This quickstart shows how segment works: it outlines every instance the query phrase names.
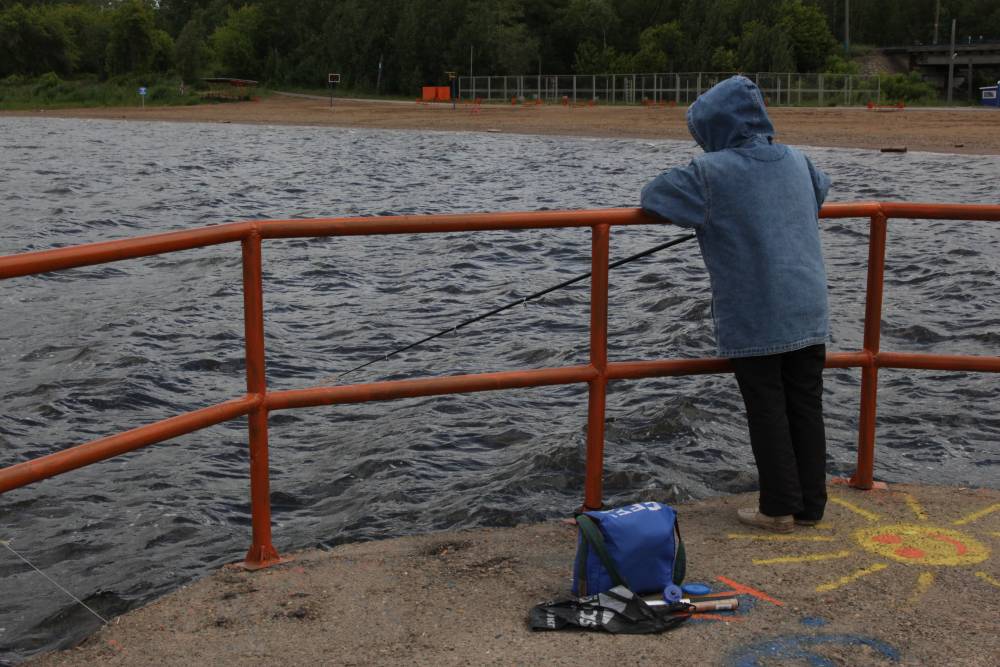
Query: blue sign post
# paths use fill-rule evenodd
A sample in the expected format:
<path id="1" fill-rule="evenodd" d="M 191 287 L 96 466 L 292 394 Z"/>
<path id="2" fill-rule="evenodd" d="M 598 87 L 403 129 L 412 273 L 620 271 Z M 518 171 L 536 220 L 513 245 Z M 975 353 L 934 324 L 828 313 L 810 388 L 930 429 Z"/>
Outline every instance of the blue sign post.
<path id="1" fill-rule="evenodd" d="M 1000 80 L 996 83 L 998 85 L 982 87 L 980 88 L 981 94 L 981 104 L 987 106 L 1000 107 L 1000 95 L 998 95 L 998 91 L 1000 91 Z"/>
<path id="2" fill-rule="evenodd" d="M 138 92 L 140 96 L 141 102 L 142 107 L 144 108 L 144 101 L 145 97 L 147 94 L 147 89 L 144 85 L 143 87 L 139 87 Z"/>

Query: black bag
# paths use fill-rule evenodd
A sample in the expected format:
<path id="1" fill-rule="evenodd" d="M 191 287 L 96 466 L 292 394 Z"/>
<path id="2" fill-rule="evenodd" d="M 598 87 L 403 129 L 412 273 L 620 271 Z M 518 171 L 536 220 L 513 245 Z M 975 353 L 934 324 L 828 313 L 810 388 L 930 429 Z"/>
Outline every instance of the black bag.
<path id="1" fill-rule="evenodd" d="M 573 598 L 536 605 L 530 612 L 529 625 L 532 630 L 558 630 L 570 627 L 594 630 L 602 630 L 617 634 L 643 634 L 658 633 L 674 628 L 691 617 L 692 606 L 681 602 L 651 608 L 642 598 L 623 586 L 617 586 L 605 592 L 581 598 Z"/>

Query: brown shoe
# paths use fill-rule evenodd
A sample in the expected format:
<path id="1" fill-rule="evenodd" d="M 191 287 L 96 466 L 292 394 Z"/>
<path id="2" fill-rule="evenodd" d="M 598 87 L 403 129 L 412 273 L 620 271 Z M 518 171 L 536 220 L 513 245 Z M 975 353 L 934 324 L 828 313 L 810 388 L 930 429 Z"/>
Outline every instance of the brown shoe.
<path id="1" fill-rule="evenodd" d="M 815 526 L 821 521 L 818 519 L 804 519 L 794 518 L 794 524 L 800 526 Z"/>
<path id="2" fill-rule="evenodd" d="M 772 516 L 765 515 L 761 513 L 755 508 L 739 509 L 737 513 L 738 519 L 741 523 L 774 532 L 783 533 L 788 533 L 794 530 L 794 520 L 792 515 Z"/>

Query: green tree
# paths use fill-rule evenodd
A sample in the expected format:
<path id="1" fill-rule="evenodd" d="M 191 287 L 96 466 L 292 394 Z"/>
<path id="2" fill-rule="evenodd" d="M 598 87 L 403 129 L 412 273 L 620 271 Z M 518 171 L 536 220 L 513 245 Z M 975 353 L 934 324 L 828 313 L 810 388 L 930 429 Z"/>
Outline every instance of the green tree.
<path id="1" fill-rule="evenodd" d="M 709 67 L 712 71 L 721 72 L 732 72 L 738 70 L 738 60 L 736 50 L 720 46 L 712 52 Z"/>
<path id="2" fill-rule="evenodd" d="M 183 81 L 191 82 L 197 80 L 206 68 L 211 57 L 211 51 L 208 45 L 207 31 L 204 22 L 204 18 L 202 12 L 197 12 L 182 29 L 175 43 L 174 60 L 177 71 Z"/>
<path id="3" fill-rule="evenodd" d="M 76 64 L 75 72 L 103 76 L 106 72 L 106 54 L 111 27 L 110 12 L 96 11 L 93 8 L 78 4 L 55 5 L 51 10 L 57 18 L 67 29 L 74 47 Z"/>
<path id="4" fill-rule="evenodd" d="M 151 70 L 158 50 L 163 46 L 158 37 L 152 10 L 146 5 L 138 0 L 127 0 L 112 14 L 106 54 L 107 70 L 110 74 L 117 75 L 131 73 L 145 73 Z"/>
<path id="5" fill-rule="evenodd" d="M 704 0 L 698 3 L 692 0 L 686 4 L 682 13 L 681 26 L 684 33 L 690 37 L 690 45 L 676 65 L 678 71 L 694 71 L 707 69 L 715 49 L 722 45 L 728 45 L 739 37 L 741 28 L 740 16 L 743 10 L 740 0 Z"/>
<path id="6" fill-rule="evenodd" d="M 258 47 L 257 40 L 262 20 L 260 8 L 256 5 L 245 5 L 236 10 L 230 10 L 227 20 L 215 30 L 211 37 L 213 51 L 224 75 L 240 78 L 258 78 L 262 76 L 266 57 Z"/>
<path id="7" fill-rule="evenodd" d="M 207 0 L 157 0 L 157 16 L 160 26 L 170 34 L 179 37 L 183 30 L 197 14 L 203 15 L 204 7 L 208 4 Z"/>
<path id="8" fill-rule="evenodd" d="M 779 25 L 787 37 L 792 49 L 797 71 L 818 71 L 823 67 L 828 56 L 835 50 L 837 42 L 831 33 L 824 17 L 819 8 L 813 5 L 804 5 L 801 0 L 786 0 L 781 4 Z"/>
<path id="9" fill-rule="evenodd" d="M 574 71 L 583 74 L 599 74 L 616 73 L 626 69 L 630 69 L 630 59 L 624 58 L 612 46 L 602 48 L 597 42 L 587 40 L 581 43 L 578 47 L 575 58 Z"/>
<path id="10" fill-rule="evenodd" d="M 16 4 L 0 14 L 0 76 L 15 74 L 35 75 L 51 71 L 60 74 L 70 74 L 75 68 L 77 52 L 68 29 L 55 13 L 43 7 L 33 7 L 29 9 L 20 4 Z"/>
<path id="11" fill-rule="evenodd" d="M 461 71 L 467 74 L 470 45 L 474 50 L 474 70 L 477 75 L 489 74 L 495 61 L 488 48 L 495 42 L 489 35 L 490 17 L 486 12 L 465 12 L 468 2 L 464 0 L 412 0 L 402 3 L 391 40 L 394 48 L 391 71 L 398 89 L 415 95 L 422 86 L 446 82 L 445 71 Z M 472 22 L 465 20 L 470 17 L 478 20 Z"/>
<path id="12" fill-rule="evenodd" d="M 495 45 L 496 59 L 496 72 L 503 74 L 513 74 L 530 71 L 533 65 L 539 63 L 539 40 L 530 33 L 528 29 L 522 22 L 498 26 Z"/>
<path id="13" fill-rule="evenodd" d="M 677 20 L 670 22 L 650 27 L 642 31 L 639 38 L 639 50 L 632 59 L 634 72 L 666 72 L 669 64 L 678 60 L 678 54 L 684 50 L 686 41 Z"/>
<path id="14" fill-rule="evenodd" d="M 618 30 L 620 21 L 610 0 L 570 0 L 562 12 L 560 21 L 564 29 L 569 31 L 576 35 L 578 43 L 588 41 L 598 44 L 602 50 L 608 48 L 608 34 L 614 35 Z"/>
<path id="15" fill-rule="evenodd" d="M 373 11 L 374 5 L 363 0 L 345 0 L 334 7 L 324 21 L 322 34 L 325 44 L 330 71 L 340 73 L 344 81 L 355 87 L 375 89 L 377 82 L 380 87 L 389 82 L 379 80 L 378 63 L 380 55 L 385 62 L 385 53 L 380 52 L 379 46 L 389 42 L 385 34 L 385 25 L 379 18 L 379 13 Z"/>
<path id="16" fill-rule="evenodd" d="M 791 45 L 784 31 L 778 26 L 769 26 L 760 21 L 751 21 L 744 26 L 737 51 L 737 58 L 741 71 L 752 72 L 795 72 L 795 62 Z"/>
<path id="17" fill-rule="evenodd" d="M 524 4 L 524 22 L 528 31 L 535 36 L 539 43 L 540 57 L 547 72 L 554 73 L 564 73 L 572 70 L 575 47 L 577 40 L 573 35 L 564 30 L 560 24 L 560 16 L 566 0 L 533 0 Z"/>

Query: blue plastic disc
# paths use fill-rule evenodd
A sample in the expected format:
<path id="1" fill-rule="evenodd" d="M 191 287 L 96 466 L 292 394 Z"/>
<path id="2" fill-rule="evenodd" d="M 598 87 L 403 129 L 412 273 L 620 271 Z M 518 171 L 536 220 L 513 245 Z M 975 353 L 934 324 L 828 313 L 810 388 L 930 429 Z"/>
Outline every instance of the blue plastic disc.
<path id="1" fill-rule="evenodd" d="M 668 584 L 663 590 L 663 597 L 666 603 L 671 603 L 679 601 L 683 595 L 681 588 L 672 584 Z"/>
<path id="2" fill-rule="evenodd" d="M 705 595 L 710 593 L 711 591 L 710 587 L 701 583 L 689 583 L 682 586 L 683 593 L 689 595 Z"/>

